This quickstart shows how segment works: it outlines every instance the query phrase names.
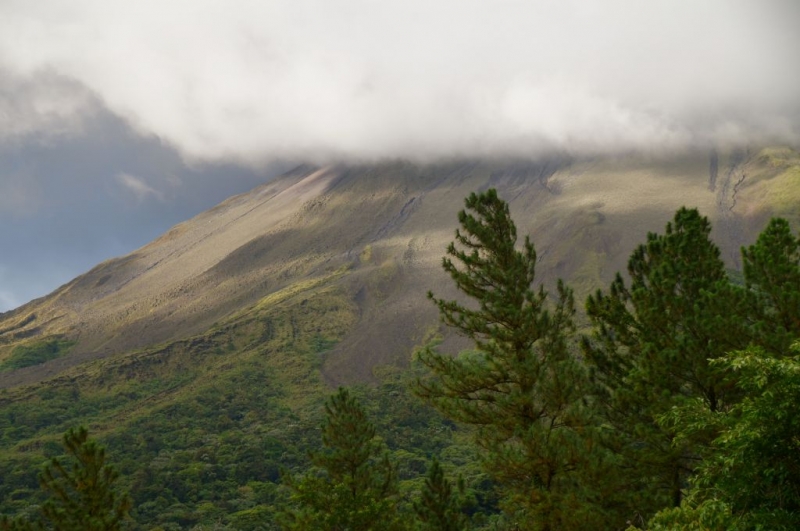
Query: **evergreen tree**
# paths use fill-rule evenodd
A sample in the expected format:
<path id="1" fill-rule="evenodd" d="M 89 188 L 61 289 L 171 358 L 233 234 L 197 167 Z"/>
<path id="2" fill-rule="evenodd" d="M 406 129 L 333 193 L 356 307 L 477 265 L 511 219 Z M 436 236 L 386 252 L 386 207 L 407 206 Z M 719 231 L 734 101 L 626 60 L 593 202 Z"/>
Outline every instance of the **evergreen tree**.
<path id="1" fill-rule="evenodd" d="M 59 531 L 116 531 L 121 529 L 122 522 L 131 506 L 130 500 L 127 494 L 120 494 L 113 488 L 119 476 L 113 467 L 105 463 L 105 449 L 89 438 L 87 428 L 81 427 L 76 430 L 71 429 L 64 436 L 64 445 L 67 452 L 74 460 L 71 466 L 63 464 L 59 459 L 53 458 L 40 476 L 41 488 L 50 494 L 50 498 L 42 505 L 42 515 L 46 527 Z"/>
<path id="2" fill-rule="evenodd" d="M 111 465 L 105 464 L 105 450 L 89 437 L 85 427 L 66 431 L 63 439 L 66 452 L 72 459 L 72 464 L 64 463 L 56 458 L 52 458 L 40 476 L 41 489 L 50 496 L 41 507 L 41 516 L 32 522 L 4 518 L 0 525 L 0 529 L 12 531 L 29 531 L 50 529 L 56 531 L 119 531 L 132 503 L 127 493 L 120 494 L 114 487 L 119 475 Z"/>
<path id="3" fill-rule="evenodd" d="M 476 440 L 484 450 L 483 456 L 487 469 L 505 492 L 506 506 L 519 526 L 532 529 L 567 529 L 571 527 L 591 527 L 582 517 L 595 511 L 581 511 L 580 495 L 575 494 L 575 475 L 586 463 L 589 452 L 578 432 L 583 426 L 581 414 L 582 374 L 568 347 L 568 334 L 573 331 L 573 296 L 571 290 L 559 281 L 557 299 L 551 310 L 547 308 L 547 294 L 543 287 L 534 288 L 536 259 L 535 247 L 526 236 L 521 250 L 516 250 L 517 234 L 507 204 L 498 197 L 494 188 L 483 193 L 470 195 L 458 218 L 461 226 L 443 261 L 443 267 L 460 291 L 474 301 L 469 307 L 457 301 L 439 299 L 429 292 L 429 298 L 438 306 L 442 321 L 473 341 L 477 350 L 454 357 L 428 348 L 419 354 L 419 360 L 431 370 L 432 378 L 417 381 L 417 393 L 452 419 L 477 427 Z"/>
<path id="4" fill-rule="evenodd" d="M 759 343 L 777 353 L 783 353 L 794 338 L 800 337 L 800 238 L 793 237 L 788 222 L 780 218 L 774 218 L 760 235 L 756 243 L 748 248 L 742 248 L 744 275 L 747 288 L 753 296 L 753 312 L 758 324 Z"/>
<path id="5" fill-rule="evenodd" d="M 665 504 L 680 505 L 681 490 L 698 459 L 698 446 L 709 443 L 714 433 L 696 433 L 697 439 L 676 446 L 674 433 L 657 425 L 656 418 L 684 400 L 698 398 L 710 412 L 728 409 L 740 394 L 726 374 L 708 364 L 710 360 L 747 346 L 753 336 L 748 324 L 748 303 L 744 291 L 728 281 L 718 248 L 709 239 L 711 224 L 695 210 L 681 208 L 663 234 L 648 234 L 647 242 L 634 251 L 628 265 L 631 287 L 627 287 L 621 275 L 617 275 L 607 294 L 599 290 L 587 300 L 587 314 L 595 327 L 594 340 L 584 339 L 583 348 L 597 385 L 595 397 L 606 419 L 614 428 L 608 443 L 625 458 L 622 472 L 630 482 L 626 489 L 645 495 L 641 499 L 631 498 L 632 510 L 650 512 Z"/>
<path id="6" fill-rule="evenodd" d="M 326 418 L 322 427 L 323 450 L 311 454 L 311 461 L 315 468 L 298 480 L 285 474 L 284 481 L 291 490 L 291 498 L 296 506 L 283 512 L 280 519 L 284 529 L 299 530 L 362 531 L 401 529 L 397 512 L 396 479 L 395 468 L 377 440 L 374 426 L 370 423 L 361 407 L 345 388 L 341 388 L 325 404 Z"/>
<path id="7" fill-rule="evenodd" d="M 421 531 L 464 531 L 468 529 L 468 520 L 462 511 L 464 491 L 463 481 L 459 480 L 455 493 L 451 482 L 445 477 L 444 472 L 438 460 L 434 459 L 428 471 L 424 486 L 418 501 L 414 502 L 414 509 L 422 525 Z"/>

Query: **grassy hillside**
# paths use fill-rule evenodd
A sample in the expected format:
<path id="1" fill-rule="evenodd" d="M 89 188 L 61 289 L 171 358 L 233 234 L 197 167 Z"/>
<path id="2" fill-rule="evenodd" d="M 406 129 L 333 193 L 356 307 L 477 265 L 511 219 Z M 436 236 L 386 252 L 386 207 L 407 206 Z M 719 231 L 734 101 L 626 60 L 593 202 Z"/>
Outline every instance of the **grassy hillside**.
<path id="1" fill-rule="evenodd" d="M 329 391 L 320 376 L 320 366 L 336 349 L 357 318 L 357 308 L 336 282 L 346 271 L 340 271 L 286 288 L 212 326 L 207 333 L 119 356 L 90 362 L 43 383 L 0 391 L 0 426 L 3 436 L 0 448 L 0 508 L 3 514 L 25 514 L 34 510 L 39 495 L 36 474 L 47 457 L 61 454 L 60 435 L 68 428 L 82 423 L 106 445 L 134 498 L 136 528 L 182 529 L 215 522 L 228 524 L 237 529 L 271 529 L 275 502 L 285 495 L 279 487 L 281 470 L 298 471 L 308 466 L 306 451 L 318 446 L 322 404 Z M 399 463 L 405 491 L 416 489 L 430 454 L 449 446 L 452 462 L 474 462 L 474 455 L 453 433 L 454 427 L 417 402 L 407 391 L 408 376 L 387 368 L 377 374 L 382 385 L 357 391 L 381 426 L 381 431 Z M 480 485 L 482 474 L 473 469 L 474 484 Z"/>
<path id="2" fill-rule="evenodd" d="M 736 269 L 738 247 L 752 241 L 771 215 L 783 215 L 800 227 L 800 155 L 788 147 L 717 154 L 716 175 L 706 152 L 650 159 L 624 157 L 600 160 L 454 162 L 426 167 L 398 161 L 374 166 L 301 168 L 186 222 L 134 253 L 102 264 L 48 296 L 0 316 L 0 507 L 5 512 L 29 512 L 38 494 L 36 472 L 45 458 L 60 452 L 59 437 L 69 427 L 83 423 L 108 446 L 134 496 L 137 522 L 175 530 L 218 521 L 238 529 L 255 529 L 270 517 L 274 501 L 284 495 L 279 487 L 279 468 L 300 469 L 306 465 L 306 451 L 317 444 L 322 401 L 335 384 L 370 383 L 358 391 L 378 421 L 379 430 L 400 462 L 407 491 L 419 482 L 428 456 L 444 449 L 446 466 L 460 466 L 480 493 L 487 489 L 458 430 L 410 397 L 404 382 L 412 350 L 438 333 L 436 311 L 424 295 L 431 288 L 444 298 L 454 294 L 439 264 L 457 223 L 456 214 L 469 192 L 494 186 L 509 203 L 521 234 L 530 233 L 540 255 L 539 276 L 547 286 L 565 277 L 581 298 L 623 270 L 631 250 L 651 231 L 659 231 L 680 205 L 696 206 L 715 223 L 715 237 L 732 269 Z M 444 335 L 444 349 L 459 350 L 459 339 Z"/>

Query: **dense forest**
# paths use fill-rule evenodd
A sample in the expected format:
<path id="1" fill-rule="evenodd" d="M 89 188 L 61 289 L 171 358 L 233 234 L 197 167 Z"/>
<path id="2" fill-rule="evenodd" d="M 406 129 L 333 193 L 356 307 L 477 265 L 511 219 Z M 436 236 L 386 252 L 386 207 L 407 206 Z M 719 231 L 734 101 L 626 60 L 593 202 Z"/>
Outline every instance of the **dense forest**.
<path id="1" fill-rule="evenodd" d="M 0 393 L 0 420 L 6 449 L 0 462 L 2 529 L 199 529 L 393 530 L 800 529 L 800 377 L 800 241 L 783 218 L 772 219 L 755 242 L 741 251 L 742 272 L 728 271 L 711 236 L 711 223 L 694 209 L 681 208 L 661 234 L 652 233 L 631 255 L 627 272 L 590 296 L 581 312 L 568 285 L 560 281 L 549 290 L 536 280 L 537 252 L 528 236 L 520 243 L 507 204 L 491 189 L 467 197 L 455 236 L 441 264 L 463 297 L 453 301 L 428 293 L 444 324 L 471 341 L 471 348 L 458 353 L 442 351 L 437 336 L 427 337 L 407 369 L 384 367 L 375 384 L 341 388 L 333 394 L 313 375 L 316 357 L 337 341 L 336 324 L 312 326 L 303 337 L 286 338 L 282 324 L 293 315 L 272 316 L 259 344 L 289 352 L 281 361 L 245 358 L 193 398 L 130 420 L 122 431 L 97 423 L 100 414 L 117 411 L 142 388 L 122 383 L 98 383 L 94 390 L 66 381 L 59 386 L 32 388 L 25 397 Z M 238 337 L 220 328 L 205 355 L 223 358 L 240 350 Z M 153 396 L 177 387 L 190 373 L 176 369 L 147 383 Z M 335 293 L 324 292 L 301 310 L 335 315 L 339 306 Z M 15 363 L 70 347 L 65 340 L 20 352 Z M 301 421 L 296 408 L 309 412 Z"/>

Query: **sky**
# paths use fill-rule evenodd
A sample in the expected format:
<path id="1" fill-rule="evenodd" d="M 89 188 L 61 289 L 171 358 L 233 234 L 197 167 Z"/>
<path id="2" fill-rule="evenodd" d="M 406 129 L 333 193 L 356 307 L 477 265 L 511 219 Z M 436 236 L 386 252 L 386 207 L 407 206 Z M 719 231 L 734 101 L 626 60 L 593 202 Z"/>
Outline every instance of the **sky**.
<path id="1" fill-rule="evenodd" d="M 800 146 L 800 6 L 796 0 L 608 0 L 601 2 L 562 0 L 306 0 L 234 1 L 0 0 L 0 312 L 45 294 L 104 259 L 132 251 L 184 219 L 271 178 L 299 162 L 368 161 L 402 157 L 424 162 L 442 158 L 488 156 L 536 157 L 551 151 L 590 155 L 624 152 L 667 152 L 692 147 L 777 143 Z"/>

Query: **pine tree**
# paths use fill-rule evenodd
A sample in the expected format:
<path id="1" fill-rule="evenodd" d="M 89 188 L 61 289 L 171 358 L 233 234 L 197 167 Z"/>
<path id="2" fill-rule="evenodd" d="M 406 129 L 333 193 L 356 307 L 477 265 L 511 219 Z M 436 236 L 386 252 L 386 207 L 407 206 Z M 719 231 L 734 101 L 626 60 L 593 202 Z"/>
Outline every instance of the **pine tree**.
<path id="1" fill-rule="evenodd" d="M 105 450 L 89 437 L 86 428 L 81 427 L 76 430 L 71 428 L 63 438 L 66 451 L 72 461 L 71 465 L 53 457 L 40 476 L 41 488 L 50 496 L 42 506 L 40 518 L 36 522 L 4 521 L 0 528 L 15 530 L 52 529 L 56 531 L 118 531 L 132 503 L 126 493 L 120 493 L 114 488 L 119 474 L 105 462 Z"/>
<path id="2" fill-rule="evenodd" d="M 572 291 L 559 281 L 557 300 L 550 310 L 544 287 L 534 288 L 536 261 L 535 248 L 527 236 L 521 250 L 516 249 L 517 233 L 506 203 L 500 199 L 493 188 L 483 193 L 469 195 L 458 218 L 461 226 L 443 261 L 443 267 L 460 291 L 474 301 L 470 306 L 451 300 L 442 300 L 429 293 L 429 298 L 438 306 L 442 321 L 473 341 L 476 350 L 453 357 L 428 348 L 419 354 L 419 360 L 431 370 L 432 378 L 417 381 L 417 393 L 452 419 L 477 427 L 476 441 L 482 447 L 485 466 L 505 492 L 507 508 L 518 507 L 514 518 L 520 526 L 532 529 L 587 527 L 587 523 L 576 523 L 585 513 L 576 509 L 574 476 L 586 463 L 588 451 L 577 431 L 582 428 L 580 370 L 568 347 L 568 334 L 574 330 Z"/>
<path id="3" fill-rule="evenodd" d="M 362 531 L 401 529 L 396 510 L 397 505 L 395 468 L 377 440 L 374 426 L 370 423 L 361 407 L 345 388 L 341 388 L 325 404 L 326 417 L 322 429 L 323 450 L 311 454 L 311 461 L 315 468 L 297 480 L 286 474 L 283 479 L 291 491 L 291 498 L 296 506 L 281 513 L 281 523 L 285 529 L 298 530 Z"/>
<path id="4" fill-rule="evenodd" d="M 754 314 L 758 324 L 759 344 L 779 354 L 784 352 L 793 339 L 800 337 L 800 238 L 793 237 L 787 220 L 775 217 L 762 232 L 754 245 L 742 249 L 743 266 L 746 285 L 754 300 Z"/>
<path id="5" fill-rule="evenodd" d="M 614 428 L 612 446 L 625 457 L 630 491 L 644 494 L 643 499 L 631 503 L 640 511 L 651 511 L 663 504 L 680 505 L 682 487 L 697 462 L 697 444 L 708 444 L 714 433 L 697 434 L 698 440 L 675 445 L 675 434 L 657 425 L 657 417 L 685 400 L 698 398 L 711 413 L 729 408 L 741 394 L 726 374 L 711 366 L 708 361 L 747 346 L 752 337 L 747 318 L 749 306 L 744 291 L 728 281 L 719 250 L 710 240 L 711 224 L 695 210 L 681 208 L 663 234 L 649 234 L 646 242 L 634 251 L 628 264 L 631 286 L 627 287 L 621 275 L 617 275 L 608 293 L 599 291 L 588 299 L 586 309 L 595 329 L 593 340 L 584 339 L 583 348 L 597 384 L 595 395 L 606 419 Z"/>
<path id="6" fill-rule="evenodd" d="M 464 484 L 460 479 L 455 492 L 451 483 L 445 476 L 444 472 L 438 460 L 434 459 L 429 469 L 419 500 L 414 503 L 414 509 L 422 525 L 421 531 L 464 531 L 468 529 L 468 520 L 462 511 L 464 492 Z"/>

